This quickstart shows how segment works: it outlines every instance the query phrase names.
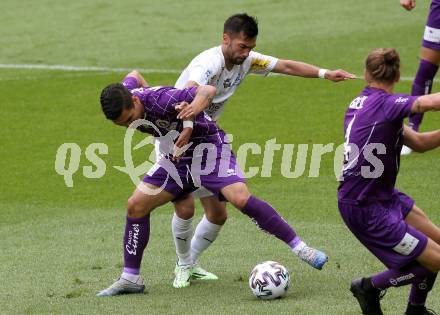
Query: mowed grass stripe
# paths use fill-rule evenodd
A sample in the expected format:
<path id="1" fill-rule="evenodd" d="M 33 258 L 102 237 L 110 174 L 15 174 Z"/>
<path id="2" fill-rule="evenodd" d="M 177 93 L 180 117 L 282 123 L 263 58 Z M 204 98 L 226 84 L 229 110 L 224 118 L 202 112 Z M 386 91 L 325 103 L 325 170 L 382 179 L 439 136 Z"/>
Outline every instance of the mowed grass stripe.
<path id="1" fill-rule="evenodd" d="M 212 299 L 221 304 L 232 301 L 237 308 L 225 308 L 225 312 L 243 310 L 243 303 L 248 308 L 256 303 L 247 287 L 247 275 L 254 262 L 272 259 L 278 260 L 289 268 L 293 279 L 291 293 L 285 300 L 277 304 L 255 304 L 259 308 L 269 310 L 273 307 L 282 313 L 287 313 L 287 307 L 304 311 L 318 306 L 317 299 L 321 299 L 322 281 L 349 283 L 349 275 L 340 273 L 350 266 L 344 259 L 344 255 L 356 257 L 356 240 L 349 237 L 345 242 L 334 243 L 333 235 L 348 234 L 341 225 L 329 224 L 312 224 L 295 220 L 295 226 L 309 242 L 322 245 L 332 258 L 325 273 L 314 271 L 297 259 L 283 243 L 261 232 L 243 215 L 233 215 L 223 230 L 218 240 L 202 260 L 208 266 L 221 277 L 220 281 L 212 283 L 197 283 L 188 290 L 175 290 L 171 285 L 174 260 L 174 250 L 169 231 L 171 211 L 163 212 L 159 209 L 152 215 L 152 233 L 150 243 L 144 255 L 143 273 L 147 281 L 149 292 L 143 299 L 136 297 L 104 300 L 123 312 L 125 301 L 136 301 L 135 310 L 143 307 L 152 311 L 164 304 L 164 295 L 171 301 L 182 303 L 183 309 L 189 311 L 194 303 L 202 303 L 197 309 L 203 314 L 203 299 Z M 19 313 L 27 309 L 42 310 L 42 304 L 50 305 L 49 310 L 56 312 L 65 306 L 82 304 L 86 309 L 96 304 L 104 304 L 101 300 L 94 297 L 95 293 L 121 270 L 121 241 L 123 226 L 121 210 L 117 215 L 113 209 L 83 209 L 81 216 L 75 215 L 76 209 L 71 214 L 65 209 L 63 218 L 48 218 L 36 221 L 30 234 L 28 222 L 10 227 L 13 232 L 4 227 L 0 231 L 0 238 L 10 245 L 3 254 L 16 259 L 1 261 L 1 268 L 4 279 L 10 286 L 1 288 L 5 310 L 14 308 Z M 338 310 L 337 305 L 330 305 L 330 301 L 339 299 L 339 294 L 345 292 L 345 285 L 338 290 L 326 293 L 324 297 L 330 309 Z M 30 288 L 21 291 L 21 298 L 27 302 L 19 305 L 11 300 L 11 290 L 15 291 L 21 288 Z M 37 208 L 33 211 L 59 212 L 61 208 L 45 209 Z M 354 258 L 351 262 L 361 264 L 360 258 Z M 369 256 L 370 266 L 378 265 Z M 100 220 L 89 220 L 94 217 Z"/>
<path id="2" fill-rule="evenodd" d="M 96 72 L 101 72 L 105 73 L 112 72 L 124 74 L 136 69 L 145 74 L 155 73 L 176 74 L 180 74 L 182 70 L 176 69 L 162 69 L 140 68 L 136 67 L 132 68 L 122 67 L 123 68 L 101 67 L 89 67 L 85 66 L 63 65 L 28 64 L 0 64 L 0 69 L 34 70 L 60 71 L 67 72 L 84 72 L 86 73 L 73 75 L 66 74 L 58 77 L 77 77 L 88 76 L 87 72 L 94 72 L 90 75 L 95 75 Z M 41 79 L 50 78 L 50 76 L 35 77 L 31 76 L 24 76 L 22 77 L 15 77 L 16 80 L 24 80 Z M 401 77 L 400 80 L 404 82 L 409 81 L 413 81 L 415 77 Z M 363 74 L 355 74 L 358 79 L 363 80 Z M 278 76 L 282 74 L 274 73 L 270 73 L 269 77 Z M 0 77 L 0 80 L 14 80 L 7 77 L 6 78 Z"/>

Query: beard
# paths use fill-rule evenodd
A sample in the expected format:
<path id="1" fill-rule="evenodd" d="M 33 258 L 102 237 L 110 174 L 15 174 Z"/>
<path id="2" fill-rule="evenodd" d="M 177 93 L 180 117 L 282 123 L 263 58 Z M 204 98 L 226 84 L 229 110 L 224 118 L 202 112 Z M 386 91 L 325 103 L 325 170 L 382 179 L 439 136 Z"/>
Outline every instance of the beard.
<path id="1" fill-rule="evenodd" d="M 246 59 L 246 57 L 237 57 L 233 59 L 233 64 L 237 65 L 241 65 Z"/>

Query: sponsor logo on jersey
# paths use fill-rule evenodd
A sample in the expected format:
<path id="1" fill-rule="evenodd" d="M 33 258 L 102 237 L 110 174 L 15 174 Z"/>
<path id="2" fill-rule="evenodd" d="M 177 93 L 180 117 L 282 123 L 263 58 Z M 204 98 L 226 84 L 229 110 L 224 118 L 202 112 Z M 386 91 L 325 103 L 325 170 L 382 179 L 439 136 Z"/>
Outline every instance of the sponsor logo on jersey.
<path id="1" fill-rule="evenodd" d="M 397 104 L 402 103 L 406 103 L 408 101 L 408 97 L 402 98 L 404 97 L 400 97 L 396 99 L 395 103 Z"/>
<path id="2" fill-rule="evenodd" d="M 210 75 L 211 77 L 212 72 L 211 70 L 207 70 L 204 75 L 204 82 L 208 83 L 209 81 Z"/>
<path id="3" fill-rule="evenodd" d="M 237 174 L 235 170 L 236 169 L 229 169 L 227 170 L 227 174 L 228 178 L 230 176 L 236 176 Z"/>
<path id="4" fill-rule="evenodd" d="M 206 108 L 205 113 L 207 113 L 209 117 L 213 117 L 214 114 L 221 108 L 224 103 L 225 102 L 222 102 L 218 103 L 211 103 L 207 109 Z"/>
<path id="5" fill-rule="evenodd" d="M 168 120 L 158 119 L 157 119 L 155 123 L 155 125 L 159 128 L 161 128 L 167 130 L 167 131 L 176 130 L 178 126 L 178 122 L 172 122 Z"/>
<path id="6" fill-rule="evenodd" d="M 361 96 L 356 98 L 350 103 L 349 107 L 350 109 L 354 109 L 357 110 L 363 108 L 363 105 L 365 101 L 368 97 L 369 96 Z"/>
<path id="7" fill-rule="evenodd" d="M 238 86 L 241 82 L 242 78 L 242 74 L 240 73 L 239 73 L 234 81 L 233 86 Z"/>
<path id="8" fill-rule="evenodd" d="M 225 89 L 231 87 L 232 83 L 232 82 L 231 78 L 226 78 L 228 79 L 224 80 L 223 85 Z"/>
<path id="9" fill-rule="evenodd" d="M 136 88 L 129 91 L 133 94 L 134 93 L 143 93 L 145 89 L 144 87 L 138 87 L 140 88 Z"/>
<path id="10" fill-rule="evenodd" d="M 258 59 L 258 58 L 253 60 L 251 66 L 251 70 L 257 71 L 261 70 L 265 70 L 268 68 L 270 60 Z"/>

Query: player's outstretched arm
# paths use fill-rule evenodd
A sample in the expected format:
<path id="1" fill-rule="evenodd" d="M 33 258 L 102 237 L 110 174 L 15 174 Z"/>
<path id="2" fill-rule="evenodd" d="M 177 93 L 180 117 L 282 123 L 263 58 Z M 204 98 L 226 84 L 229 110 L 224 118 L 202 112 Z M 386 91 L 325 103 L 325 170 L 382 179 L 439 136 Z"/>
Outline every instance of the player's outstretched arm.
<path id="1" fill-rule="evenodd" d="M 414 7 L 415 9 L 416 4 L 416 0 L 400 0 L 400 5 L 408 11 L 411 11 Z"/>
<path id="2" fill-rule="evenodd" d="M 417 152 L 425 152 L 436 148 L 440 146 L 440 130 L 433 131 L 420 133 L 413 130 L 407 126 L 404 126 L 404 144 L 412 149 Z"/>
<path id="3" fill-rule="evenodd" d="M 321 69 L 313 65 L 302 62 L 291 60 L 285 60 L 279 59 L 276 64 L 272 72 L 295 76 L 310 78 L 324 78 L 336 82 L 342 81 L 350 79 L 355 79 L 356 76 L 343 70 L 331 70 Z"/>
<path id="4" fill-rule="evenodd" d="M 210 104 L 216 93 L 216 88 L 212 86 L 206 85 L 202 85 L 197 87 L 195 98 L 193 100 L 189 105 L 185 104 L 181 104 L 176 106 L 176 110 L 180 113 L 177 116 L 178 119 L 187 120 L 193 119 L 200 113 L 207 108 L 208 105 Z"/>
<path id="5" fill-rule="evenodd" d="M 149 87 L 149 85 L 138 70 L 133 70 L 126 76 L 133 77 L 138 81 L 139 87 Z"/>
<path id="6" fill-rule="evenodd" d="M 411 113 L 424 113 L 428 111 L 440 111 L 440 93 L 436 93 L 434 94 L 430 94 L 421 96 L 416 99 L 413 104 L 411 108 Z"/>

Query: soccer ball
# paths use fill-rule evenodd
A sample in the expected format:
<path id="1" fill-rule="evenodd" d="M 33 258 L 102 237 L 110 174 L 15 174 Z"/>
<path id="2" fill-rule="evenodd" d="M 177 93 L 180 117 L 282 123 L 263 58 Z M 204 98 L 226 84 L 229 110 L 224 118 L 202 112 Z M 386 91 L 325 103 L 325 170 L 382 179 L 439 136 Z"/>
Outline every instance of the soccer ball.
<path id="1" fill-rule="evenodd" d="M 253 293 L 256 297 L 260 299 L 269 300 L 279 298 L 285 295 L 290 285 L 290 277 L 289 273 L 286 268 L 277 262 L 271 261 L 267 261 L 260 264 L 256 265 L 253 269 L 250 274 L 249 281 L 249 285 Z"/>

